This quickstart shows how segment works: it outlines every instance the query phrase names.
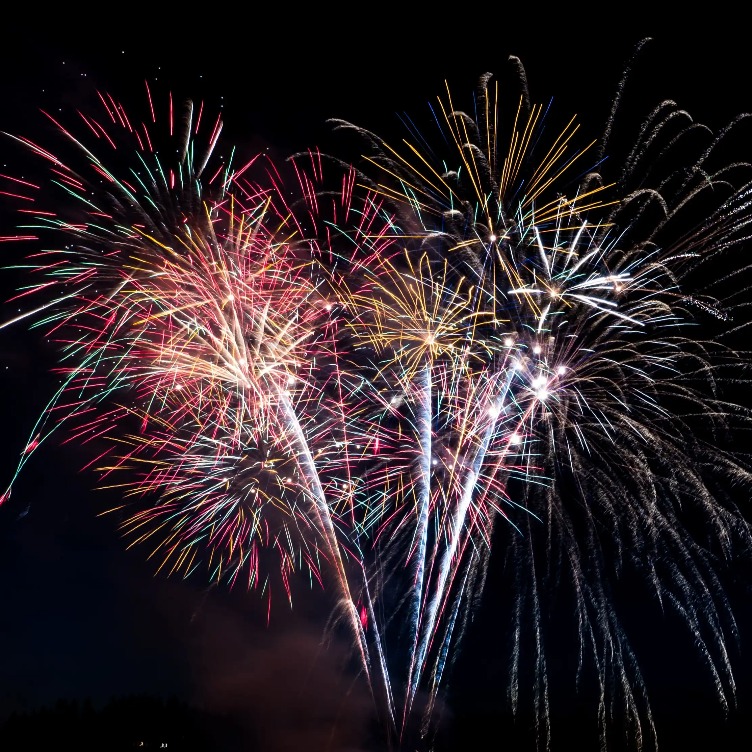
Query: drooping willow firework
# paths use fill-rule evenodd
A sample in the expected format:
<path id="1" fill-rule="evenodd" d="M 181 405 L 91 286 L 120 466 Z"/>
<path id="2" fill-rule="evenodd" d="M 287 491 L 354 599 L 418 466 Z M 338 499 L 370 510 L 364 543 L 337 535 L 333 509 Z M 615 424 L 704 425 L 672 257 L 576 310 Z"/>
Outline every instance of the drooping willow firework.
<path id="1" fill-rule="evenodd" d="M 615 729 L 639 747 L 656 733 L 641 669 L 617 605 L 620 582 L 637 575 L 659 603 L 679 614 L 699 649 L 723 706 L 733 703 L 736 689 L 727 645 L 737 628 L 718 573 L 749 546 L 750 528 L 736 502 L 749 491 L 750 467 L 743 449 L 751 415 L 741 385 L 748 383 L 749 353 L 738 349 L 744 325 L 745 261 L 738 256 L 750 237 L 750 163 L 713 161 L 731 132 L 748 117 L 742 114 L 717 135 L 670 102 L 661 102 L 644 120 L 623 161 L 612 168 L 603 158 L 614 127 L 623 81 L 603 137 L 582 148 L 572 148 L 577 128 L 571 120 L 552 141 L 545 138 L 547 112 L 530 103 L 521 62 L 513 60 L 521 73 L 521 94 L 505 132 L 499 82 L 490 73 L 480 78 L 472 114 L 454 108 L 449 90 L 432 111 L 437 139 L 413 126 L 398 150 L 364 127 L 333 120 L 335 129 L 354 133 L 364 147 L 358 176 L 362 185 L 383 197 L 414 256 L 431 268 L 423 277 L 448 279 L 447 311 L 461 288 L 471 289 L 479 307 L 463 304 L 464 312 L 477 318 L 463 326 L 476 351 L 485 345 L 489 356 L 483 379 L 501 378 L 480 403 L 514 411 L 505 438 L 520 444 L 519 459 L 492 465 L 494 479 L 506 473 L 503 496 L 513 502 L 498 510 L 507 521 L 494 525 L 494 550 L 503 552 L 513 584 L 508 699 L 515 710 L 529 705 L 542 743 L 550 741 L 547 651 L 568 593 L 577 625 L 572 652 L 580 656 L 577 672 L 583 684 L 590 668 L 596 687 L 598 721 L 604 743 Z"/>
<path id="2" fill-rule="evenodd" d="M 602 141 L 578 148 L 573 120 L 550 138 L 545 110 L 529 104 L 523 74 L 520 101 L 507 120 L 497 83 L 482 76 L 472 116 L 439 99 L 437 146 L 424 131 L 398 151 L 367 130 L 336 120 L 334 130 L 362 137 L 365 160 L 344 160 L 312 150 L 288 160 L 293 179 L 261 155 L 239 169 L 213 163 L 219 121 L 201 150 L 201 109 L 188 111 L 162 158 L 150 126 L 134 121 L 114 98 L 102 94 L 103 116 L 81 115 L 92 144 L 53 120 L 71 149 L 69 158 L 15 137 L 49 163 L 66 198 L 33 211 L 35 232 L 52 234 L 54 247 L 34 254 L 27 265 L 44 279 L 21 292 L 42 298 L 28 314 L 60 344 L 62 385 L 33 431 L 33 449 L 60 426 L 93 449 L 91 463 L 104 486 L 120 488 L 125 497 L 123 530 L 132 542 L 148 545 L 164 571 L 265 587 L 275 572 L 292 598 L 291 576 L 300 569 L 335 588 L 338 607 L 384 717 L 397 738 L 416 712 L 428 734 L 443 677 L 484 586 L 492 551 L 508 560 L 512 576 L 510 702 L 516 710 L 531 701 L 541 744 L 550 740 L 547 649 L 556 594 L 571 595 L 581 672 L 596 677 L 598 722 L 605 740 L 618 714 L 638 747 L 655 733 L 642 675 L 613 595 L 625 572 L 640 572 L 656 599 L 679 612 L 697 643 L 724 704 L 733 700 L 734 686 L 727 644 L 735 625 L 715 567 L 751 538 L 744 516 L 723 489 L 750 481 L 747 465 L 731 443 L 752 417 L 725 383 L 744 378 L 749 358 L 734 349 L 733 299 L 720 300 L 724 261 L 749 239 L 749 164 L 711 165 L 725 132 L 687 151 L 688 135 L 709 133 L 668 102 L 651 111 L 610 184 L 604 155 L 616 120 L 609 121 Z M 132 146 L 135 164 L 119 165 L 113 147 Z"/>

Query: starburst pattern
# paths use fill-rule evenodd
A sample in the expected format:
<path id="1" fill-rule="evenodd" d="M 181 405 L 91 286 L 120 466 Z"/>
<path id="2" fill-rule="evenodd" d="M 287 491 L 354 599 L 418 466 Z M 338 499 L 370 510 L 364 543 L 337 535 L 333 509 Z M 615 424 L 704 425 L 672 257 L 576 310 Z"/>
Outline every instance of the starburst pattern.
<path id="1" fill-rule="evenodd" d="M 481 77 L 472 115 L 454 106 L 449 90 L 433 110 L 436 139 L 412 126 L 399 149 L 353 123 L 333 121 L 335 134 L 355 137 L 365 154 L 349 161 L 311 149 L 281 167 L 258 155 L 239 168 L 215 159 L 221 121 L 202 137 L 202 107 L 189 106 L 178 128 L 170 115 L 163 152 L 153 104 L 142 123 L 109 95 L 102 95 L 103 116 L 80 115 L 91 144 L 54 119 L 70 157 L 15 136 L 50 167 L 63 198 L 46 207 L 44 191 L 24 183 L 35 220 L 23 231 L 53 238 L 53 248 L 30 256 L 29 314 L 59 344 L 61 387 L 49 402 L 17 469 L 60 427 L 93 451 L 90 464 L 102 486 L 121 489 L 124 533 L 132 544 L 145 545 L 160 571 L 261 588 L 272 601 L 271 579 L 281 579 L 288 600 L 299 571 L 335 589 L 336 621 L 345 623 L 394 745 L 418 715 L 421 735 L 430 735 L 440 687 L 485 587 L 493 552 L 511 571 L 509 700 L 515 712 L 532 712 L 541 746 L 550 744 L 549 646 L 562 599 L 572 610 L 578 681 L 596 686 L 596 718 L 605 742 L 614 729 L 639 747 L 656 737 L 645 681 L 616 596 L 623 579 L 637 575 L 656 602 L 680 615 L 704 660 L 722 705 L 733 703 L 735 687 L 728 645 L 736 629 L 720 571 L 751 539 L 745 516 L 727 489 L 750 484 L 749 464 L 733 444 L 752 417 L 732 385 L 745 384 L 749 355 L 738 350 L 739 251 L 750 235 L 749 164 L 712 161 L 738 120 L 716 137 L 668 102 L 648 114 L 617 168 L 603 159 L 619 125 L 616 106 L 600 140 L 582 144 L 574 118 L 549 135 L 551 114 L 530 102 L 522 65 L 515 60 L 521 95 L 509 110 L 492 75 Z M 125 145 L 132 147 L 132 164 L 120 164 Z"/>

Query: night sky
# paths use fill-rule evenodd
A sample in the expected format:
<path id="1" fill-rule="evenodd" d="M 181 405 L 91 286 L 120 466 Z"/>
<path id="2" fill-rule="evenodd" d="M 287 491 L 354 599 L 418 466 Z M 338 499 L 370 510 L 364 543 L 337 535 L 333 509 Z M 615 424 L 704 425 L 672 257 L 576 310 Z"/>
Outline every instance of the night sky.
<path id="1" fill-rule="evenodd" d="M 0 131 L 35 137 L 47 128 L 38 110 L 93 106 L 97 87 L 140 107 L 146 79 L 182 97 L 192 96 L 225 113 L 224 143 L 237 145 L 247 156 L 262 149 L 284 156 L 328 138 L 327 118 L 345 118 L 386 135 L 401 133 L 397 113 L 420 114 L 448 80 L 453 92 L 470 93 L 480 73 L 499 70 L 509 54 L 519 55 L 527 69 L 532 95 L 571 110 L 597 136 L 622 69 L 634 46 L 645 36 L 655 37 L 640 61 L 641 115 L 662 97 L 674 99 L 698 119 L 720 129 L 734 114 L 752 109 L 749 45 L 740 32 L 713 32 L 701 21 L 687 34 L 636 19 L 604 27 L 597 19 L 517 18 L 501 13 L 466 20 L 460 15 L 408 21 L 364 5 L 347 18 L 322 18 L 289 9 L 259 17 L 245 10 L 171 22 L 129 17 L 126 6 L 101 23 L 84 14 L 7 21 L 1 31 Z M 112 493 L 92 491 L 94 477 L 78 471 L 88 457 L 82 449 L 51 442 L 32 459 L 0 513 L 0 723 L 12 711 L 31 710 L 68 697 L 103 703 L 112 697 L 139 693 L 179 699 L 232 717 L 263 740 L 263 750 L 365 750 L 371 738 L 369 697 L 362 681 L 347 668 L 348 644 L 321 641 L 331 603 L 327 595 L 301 581 L 290 607 L 282 593 L 276 595 L 268 625 L 266 600 L 257 593 L 155 575 L 144 548 L 127 549 L 116 529 L 116 518 L 98 514 L 118 501 Z M 741 707 L 725 725 L 712 701 L 708 678 L 684 635 L 674 638 L 671 619 L 645 627 L 646 673 L 655 689 L 654 704 L 666 736 L 666 752 L 696 740 L 716 739 L 732 750 L 734 736 L 752 709 L 752 617 L 749 580 L 734 584 L 744 652 L 736 660 Z M 461 648 L 445 716 L 447 738 L 492 739 L 487 749 L 512 749 L 513 730 L 503 701 L 504 654 L 495 641 L 505 614 L 494 608 L 492 591 L 487 593 L 471 640 Z M 0 419 L 2 427 L 0 486 L 8 484 L 36 419 L 57 382 L 47 373 L 54 360 L 41 338 L 21 325 L 0 330 Z M 0 170 L 22 176 L 31 160 L 14 141 L 0 139 Z M 3 298 L 9 297 L 19 281 L 14 271 L 0 277 Z M 1 235 L 9 235 L 14 217 L 0 199 Z M 635 622 L 656 617 L 654 607 L 634 603 Z M 0 249 L 13 262 L 26 250 L 6 243 Z M 0 307 L 0 320 L 14 317 L 17 305 Z M 563 724 L 580 722 L 576 701 Z"/>

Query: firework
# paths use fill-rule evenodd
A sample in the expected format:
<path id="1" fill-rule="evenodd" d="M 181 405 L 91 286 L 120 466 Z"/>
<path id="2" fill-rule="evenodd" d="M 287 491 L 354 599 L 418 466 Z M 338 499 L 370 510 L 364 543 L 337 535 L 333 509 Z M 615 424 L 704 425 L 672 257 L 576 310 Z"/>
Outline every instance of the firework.
<path id="1" fill-rule="evenodd" d="M 135 122 L 113 98 L 103 94 L 104 119 L 82 115 L 84 124 L 101 139 L 90 147 L 56 121 L 57 130 L 73 148 L 68 161 L 25 139 L 18 139 L 49 163 L 67 196 L 54 211 L 34 210 L 34 231 L 69 241 L 33 255 L 29 262 L 44 279 L 20 294 L 43 301 L 29 314 L 59 347 L 62 386 L 52 397 L 19 464 L 18 472 L 37 448 L 64 425 L 69 439 L 96 448 L 88 465 L 98 475 L 100 487 L 120 490 L 127 504 L 112 510 L 122 516 L 121 528 L 132 544 L 147 545 L 159 571 L 187 576 L 202 569 L 210 579 L 261 589 L 272 603 L 271 577 L 281 582 L 288 599 L 292 598 L 290 578 L 302 569 L 314 580 L 335 586 L 338 617 L 346 622 L 368 681 L 377 680 L 389 718 L 394 712 L 375 619 L 365 634 L 371 605 L 360 547 L 375 524 L 376 512 L 362 510 L 354 470 L 370 453 L 369 422 L 360 394 L 370 393 L 351 358 L 341 352 L 345 293 L 326 228 L 357 246 L 347 255 L 350 272 L 390 253 L 390 221 L 367 196 L 360 204 L 351 194 L 352 170 L 341 175 L 341 189 L 333 205 L 316 185 L 322 178 L 315 153 L 296 180 L 301 206 L 293 214 L 280 173 L 270 161 L 257 157 L 236 171 L 227 163 L 209 169 L 221 124 L 218 120 L 202 150 L 198 118 L 190 103 L 179 134 L 169 118 L 167 152 L 177 155 L 173 165 L 160 158 L 152 106 L 150 124 Z M 110 166 L 115 148 L 131 142 L 136 164 Z M 263 187 L 249 177 L 254 170 L 265 178 Z M 371 643 L 380 661 L 371 669 Z"/>
<path id="2" fill-rule="evenodd" d="M 737 632 L 719 574 L 735 554 L 749 546 L 750 529 L 721 477 L 748 488 L 750 464 L 734 445 L 749 427 L 750 413 L 736 388 L 746 381 L 748 354 L 738 350 L 740 297 L 720 297 L 742 270 L 735 255 L 750 237 L 749 164 L 713 165 L 715 155 L 739 118 L 717 136 L 665 101 L 648 114 L 618 170 L 602 159 L 618 119 L 613 114 L 601 140 L 575 146 L 577 126 L 570 120 L 552 140 L 545 109 L 529 103 L 524 74 L 511 111 L 503 106 L 497 78 L 482 76 L 471 112 L 455 109 L 449 90 L 432 109 L 436 138 L 412 125 L 399 149 L 354 123 L 332 121 L 336 130 L 355 134 L 366 148 L 359 162 L 359 183 L 383 198 L 402 234 L 410 267 L 400 272 L 442 286 L 441 305 L 420 303 L 421 315 L 438 311 L 441 327 L 423 326 L 430 338 L 412 350 L 400 341 L 397 346 L 413 390 L 423 385 L 425 405 L 435 382 L 446 393 L 464 397 L 462 364 L 479 377 L 488 391 L 471 389 L 470 401 L 505 419 L 484 429 L 477 421 L 470 431 L 478 445 L 468 455 L 488 463 L 471 481 L 453 519 L 479 551 L 492 535 L 514 581 L 511 603 L 509 699 L 513 710 L 533 713 L 541 745 L 550 744 L 549 645 L 559 639 L 558 602 L 569 596 L 577 620 L 572 652 L 580 656 L 578 681 L 594 683 L 602 738 L 626 733 L 638 748 L 656 735 L 640 664 L 617 606 L 620 583 L 636 574 L 656 601 L 679 614 L 696 644 L 724 707 L 734 701 L 735 685 L 727 646 Z M 447 534 L 446 560 L 434 551 L 426 558 L 438 573 L 415 617 L 417 635 L 442 607 L 447 577 L 460 577 L 462 559 Z M 461 340 L 467 353 L 449 366 L 454 383 L 434 375 L 436 354 L 454 349 Z M 424 419 L 432 425 L 431 441 L 440 443 L 446 426 L 439 408 Z M 708 136 L 694 152 L 682 140 L 698 129 Z M 515 454 L 487 446 L 487 438 L 516 445 Z M 417 672 L 428 640 L 423 638 L 412 658 Z M 452 415 L 451 398 L 435 400 Z"/>
<path id="3" fill-rule="evenodd" d="M 92 449 L 90 465 L 102 486 L 121 490 L 122 530 L 132 544 L 145 545 L 160 571 L 261 589 L 271 601 L 277 579 L 290 600 L 296 573 L 335 588 L 336 623 L 343 622 L 395 744 L 418 715 L 421 735 L 430 735 L 440 688 L 487 582 L 494 552 L 511 568 L 509 701 L 516 712 L 532 707 L 541 745 L 550 743 L 549 655 L 558 599 L 570 597 L 581 680 L 597 687 L 597 718 L 604 741 L 624 717 L 624 729 L 638 747 L 656 734 L 638 658 L 614 596 L 622 579 L 637 572 L 654 598 L 680 615 L 701 651 L 722 703 L 733 703 L 734 681 L 727 645 L 735 627 L 718 568 L 751 539 L 744 515 L 725 494 L 724 473 L 747 485 L 750 470 L 732 442 L 752 417 L 726 385 L 743 377 L 749 357 L 733 348 L 738 331 L 726 271 L 749 234 L 748 165 L 712 163 L 726 132 L 686 151 L 682 137 L 699 128 L 668 102 L 651 111 L 616 168 L 603 157 L 615 141 L 616 108 L 600 140 L 581 142 L 575 119 L 553 128 L 549 111 L 530 103 L 520 62 L 515 60 L 521 96 L 503 98 L 492 75 L 482 76 L 471 115 L 455 107 L 449 90 L 433 111 L 437 137 L 413 127 L 400 148 L 353 124 L 334 120 L 335 133 L 356 136 L 367 152 L 349 161 L 313 150 L 293 156 L 282 168 L 260 155 L 237 168 L 216 158 L 221 121 L 202 136 L 203 108 L 189 104 L 178 128 L 170 111 L 163 145 L 153 104 L 142 123 L 109 95 L 102 95 L 103 116 L 81 115 L 86 139 L 54 120 L 66 156 L 17 137 L 50 166 L 65 201 L 26 184 L 37 205 L 24 232 L 53 237 L 52 250 L 40 250 L 26 263 L 38 280 L 22 291 L 31 319 L 59 345 L 62 385 L 41 417 L 17 470 L 57 429 Z M 119 156 L 130 145 L 132 164 Z"/>

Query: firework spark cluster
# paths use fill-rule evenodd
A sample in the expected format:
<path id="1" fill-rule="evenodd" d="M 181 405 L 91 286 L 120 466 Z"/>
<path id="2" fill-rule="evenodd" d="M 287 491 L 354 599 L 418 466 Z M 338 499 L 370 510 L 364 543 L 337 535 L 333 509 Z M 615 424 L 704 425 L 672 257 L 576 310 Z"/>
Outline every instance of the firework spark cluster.
<path id="1" fill-rule="evenodd" d="M 335 593 L 337 623 L 347 628 L 382 715 L 397 739 L 414 713 L 427 734 L 444 675 L 483 591 L 492 550 L 508 561 L 511 580 L 509 699 L 515 709 L 531 706 L 542 744 L 549 740 L 548 636 L 551 630 L 547 593 L 566 594 L 576 615 L 573 636 L 582 675 L 596 677 L 598 721 L 605 739 L 617 715 L 638 747 L 655 734 L 644 682 L 612 594 L 624 572 L 640 572 L 649 593 L 683 617 L 724 703 L 733 702 L 734 684 L 728 647 L 735 626 L 716 569 L 751 539 L 744 515 L 722 489 L 749 486 L 750 474 L 732 439 L 749 425 L 750 413 L 727 384 L 745 383 L 748 355 L 738 352 L 738 311 L 727 280 L 744 271 L 734 258 L 750 235 L 749 164 L 712 162 L 728 131 L 716 137 L 668 102 L 649 113 L 616 170 L 604 159 L 616 119 L 610 120 L 600 141 L 582 144 L 575 120 L 555 128 L 544 108 L 529 104 L 524 79 L 516 97 L 489 75 L 481 78 L 471 113 L 455 108 L 448 90 L 433 109 L 435 134 L 412 130 L 399 149 L 350 122 L 333 121 L 334 131 L 363 145 L 356 160 L 310 150 L 277 165 L 262 154 L 237 167 L 216 157 L 222 122 L 206 125 L 202 106 L 162 121 L 149 93 L 148 117 L 136 120 L 111 95 L 101 94 L 102 113 L 83 113 L 76 128 L 50 118 L 63 145 L 59 151 L 13 136 L 48 164 L 54 188 L 13 181 L 15 191 L 36 202 L 18 227 L 40 247 L 28 258 L 27 315 L 59 345 L 60 387 L 35 427 L 17 471 L 54 432 L 88 447 L 101 486 L 120 489 L 123 533 L 158 562 L 158 571 L 261 589 L 268 600 L 295 597 L 292 581 L 301 571 Z M 705 138 L 690 150 L 683 143 L 698 130 Z"/>

